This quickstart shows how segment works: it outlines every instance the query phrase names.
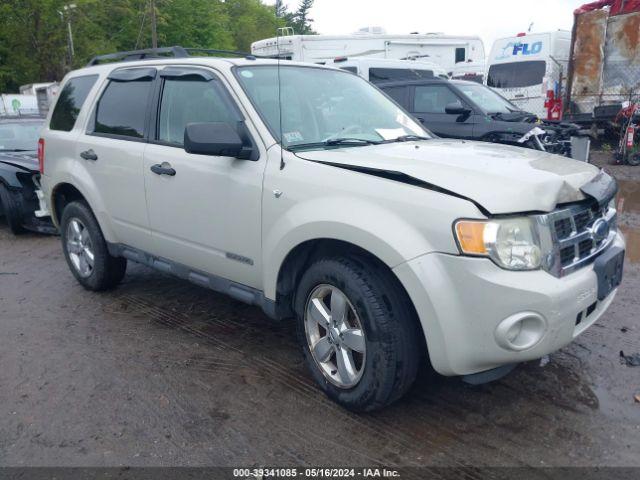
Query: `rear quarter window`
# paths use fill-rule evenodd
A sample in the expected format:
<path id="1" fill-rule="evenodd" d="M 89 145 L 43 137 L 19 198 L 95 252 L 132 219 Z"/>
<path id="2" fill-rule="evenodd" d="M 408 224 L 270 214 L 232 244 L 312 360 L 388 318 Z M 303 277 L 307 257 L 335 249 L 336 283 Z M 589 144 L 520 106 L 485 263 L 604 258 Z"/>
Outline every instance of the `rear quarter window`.
<path id="1" fill-rule="evenodd" d="M 64 131 L 70 131 L 74 128 L 76 121 L 89 93 L 97 80 L 98 75 L 87 75 L 69 79 L 60 93 L 52 115 L 49 127 L 51 130 Z"/>

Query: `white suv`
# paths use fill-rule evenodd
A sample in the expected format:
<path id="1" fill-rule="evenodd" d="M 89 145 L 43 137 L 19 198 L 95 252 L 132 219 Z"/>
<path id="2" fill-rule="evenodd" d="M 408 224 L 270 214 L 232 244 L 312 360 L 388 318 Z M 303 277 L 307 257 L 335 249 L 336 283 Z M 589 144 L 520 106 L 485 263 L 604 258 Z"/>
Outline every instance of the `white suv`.
<path id="1" fill-rule="evenodd" d="M 40 144 L 44 191 L 71 271 L 85 288 L 98 291 L 114 287 L 124 277 L 127 260 L 142 263 L 258 306 L 274 319 L 297 316 L 300 341 L 312 375 L 331 398 L 352 410 L 372 410 L 389 404 L 407 392 L 425 355 L 437 372 L 479 383 L 500 376 L 517 363 L 542 357 L 568 344 L 601 316 L 613 300 L 621 275 L 625 243 L 615 225 L 615 180 L 591 165 L 537 151 L 498 145 L 435 138 L 384 94 L 363 79 L 335 68 L 268 60 L 189 57 L 183 49 L 173 49 L 174 57 L 102 63 L 100 58 L 87 67 L 67 75 Z"/>

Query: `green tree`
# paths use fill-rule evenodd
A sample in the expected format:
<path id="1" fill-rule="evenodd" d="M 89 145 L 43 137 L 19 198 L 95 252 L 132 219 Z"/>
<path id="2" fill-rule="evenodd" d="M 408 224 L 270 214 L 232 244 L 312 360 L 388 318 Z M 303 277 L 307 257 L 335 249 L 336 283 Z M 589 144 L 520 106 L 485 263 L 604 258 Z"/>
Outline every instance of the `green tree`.
<path id="1" fill-rule="evenodd" d="M 288 13 L 286 6 L 283 0 L 276 0 L 275 7 L 275 13 L 276 17 L 281 18 L 285 18 L 285 17 Z"/>
<path id="2" fill-rule="evenodd" d="M 61 1 L 51 0 L 4 0 L 0 5 L 0 92 L 15 91 L 19 85 L 40 80 L 45 81 L 54 80 L 60 77 L 64 71 L 64 60 L 66 52 L 66 31 L 58 13 L 62 8 Z"/>
<path id="3" fill-rule="evenodd" d="M 243 51 L 250 51 L 250 47 L 251 43 L 257 40 L 276 36 L 278 28 L 285 24 L 282 19 L 276 18 L 275 13 L 275 8 L 264 5 L 260 0 L 226 0 L 225 5 L 230 25 L 234 26 L 230 29 L 236 49 Z"/>
<path id="4" fill-rule="evenodd" d="M 151 46 L 150 0 L 0 0 L 0 93 L 16 91 L 19 85 L 36 82 L 60 80 L 68 69 L 82 66 L 95 55 L 119 51 L 147 48 Z M 158 38 L 160 46 L 178 45 L 203 48 L 249 50 L 252 41 L 275 36 L 278 28 L 290 23 L 291 15 L 281 3 L 280 8 L 285 17 L 276 18 L 276 7 L 266 5 L 259 0 L 156 0 Z M 69 61 L 67 22 L 71 22 L 75 54 L 72 65 Z M 77 8 L 64 10 L 64 5 L 74 3 Z"/>
<path id="5" fill-rule="evenodd" d="M 157 2 L 158 8 L 158 37 L 160 46 L 181 45 L 187 47 L 202 48 L 229 49 L 235 48 L 234 39 L 230 27 L 230 21 L 225 4 L 219 0 L 162 0 Z"/>
<path id="6" fill-rule="evenodd" d="M 296 34 L 307 35 L 316 33 L 311 26 L 313 19 L 309 18 L 309 15 L 314 3 L 314 0 L 301 0 L 300 4 L 296 12 L 292 16 L 292 22 Z"/>

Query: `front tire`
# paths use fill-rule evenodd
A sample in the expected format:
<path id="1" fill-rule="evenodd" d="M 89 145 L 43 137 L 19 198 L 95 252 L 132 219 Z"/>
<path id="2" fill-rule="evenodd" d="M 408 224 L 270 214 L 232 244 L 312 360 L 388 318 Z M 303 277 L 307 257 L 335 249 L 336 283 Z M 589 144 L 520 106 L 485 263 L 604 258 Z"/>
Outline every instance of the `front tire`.
<path id="1" fill-rule="evenodd" d="M 126 271 L 127 261 L 123 258 L 110 256 L 107 245 L 97 221 L 86 203 L 79 201 L 69 203 L 64 209 L 60 224 L 61 237 L 63 249 L 68 266 L 77 280 L 85 289 L 93 291 L 101 291 L 114 288 L 123 278 Z"/>
<path id="2" fill-rule="evenodd" d="M 371 411 L 387 406 L 401 397 L 411 386 L 416 378 L 420 356 L 421 333 L 410 301 L 390 271 L 364 258 L 355 256 L 342 258 L 323 258 L 314 262 L 302 276 L 296 295 L 295 308 L 298 319 L 298 334 L 306 362 L 315 380 L 332 400 L 353 411 Z"/>

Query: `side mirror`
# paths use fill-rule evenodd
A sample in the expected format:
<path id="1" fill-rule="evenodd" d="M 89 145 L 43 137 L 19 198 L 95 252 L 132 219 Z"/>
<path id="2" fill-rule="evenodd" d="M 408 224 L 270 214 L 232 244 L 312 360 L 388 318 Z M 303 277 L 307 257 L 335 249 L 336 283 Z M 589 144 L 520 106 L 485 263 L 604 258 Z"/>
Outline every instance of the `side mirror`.
<path id="1" fill-rule="evenodd" d="M 445 110 L 446 114 L 457 115 L 465 115 L 471 113 L 471 109 L 462 105 L 462 103 L 458 101 L 446 104 Z"/>
<path id="2" fill-rule="evenodd" d="M 184 148 L 187 153 L 217 156 L 239 157 L 243 151 L 243 144 L 242 140 L 234 127 L 228 123 L 220 122 L 212 122 L 208 123 L 191 123 L 187 124 L 184 134 Z"/>

